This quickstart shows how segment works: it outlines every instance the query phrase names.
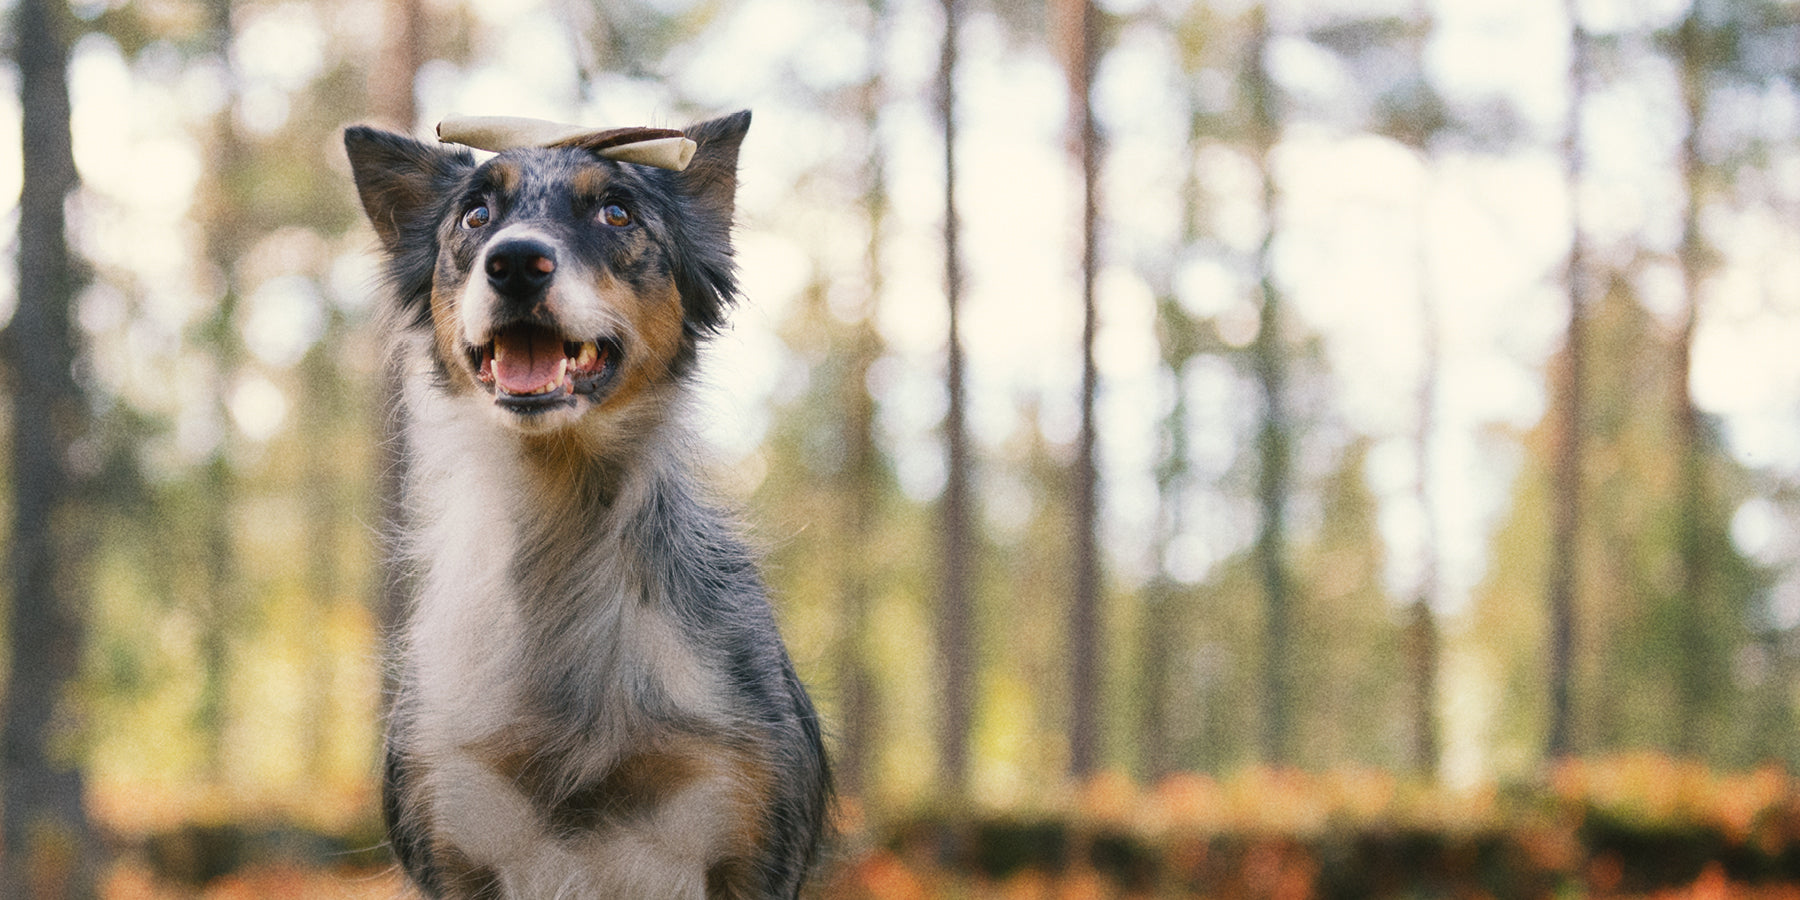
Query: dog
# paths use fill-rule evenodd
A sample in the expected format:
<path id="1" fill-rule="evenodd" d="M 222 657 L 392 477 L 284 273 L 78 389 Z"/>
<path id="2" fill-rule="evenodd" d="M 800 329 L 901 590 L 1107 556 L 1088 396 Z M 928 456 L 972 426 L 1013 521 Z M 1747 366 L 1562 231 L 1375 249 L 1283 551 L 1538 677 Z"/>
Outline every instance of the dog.
<path id="1" fill-rule="evenodd" d="M 795 898 L 819 851 L 831 786 L 817 715 L 781 641 L 757 566 L 735 524 L 699 485 L 685 414 L 699 350 L 739 296 L 731 243 L 739 148 L 751 120 L 748 110 L 688 128 L 693 160 L 679 172 L 614 160 L 578 147 L 523 147 L 486 159 L 366 126 L 346 128 L 345 143 L 358 195 L 386 256 L 384 325 L 400 393 L 408 468 L 404 552 L 417 588 L 396 645 L 396 681 L 386 728 L 383 806 L 389 840 L 407 876 L 427 896 L 444 900 Z"/>

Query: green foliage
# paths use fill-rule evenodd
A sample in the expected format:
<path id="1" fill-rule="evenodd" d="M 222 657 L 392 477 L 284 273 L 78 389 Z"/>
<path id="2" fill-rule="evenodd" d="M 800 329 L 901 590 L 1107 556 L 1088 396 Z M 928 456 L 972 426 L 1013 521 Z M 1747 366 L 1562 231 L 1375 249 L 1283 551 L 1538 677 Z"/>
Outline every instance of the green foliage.
<path id="1" fill-rule="evenodd" d="M 1729 516 L 1749 495 L 1751 478 L 1712 436 L 1704 446 L 1705 516 L 1696 526 L 1709 566 L 1700 597 L 1678 594 L 1678 444 L 1671 438 L 1671 335 L 1644 310 L 1623 280 L 1615 280 L 1593 315 L 1593 341 L 1587 353 L 1589 419 L 1585 434 L 1582 552 L 1579 587 L 1582 641 L 1576 702 L 1589 729 L 1576 737 L 1582 752 L 1609 753 L 1640 749 L 1676 752 L 1681 709 L 1677 672 L 1684 665 L 1704 674 L 1707 694 L 1704 758 L 1729 766 L 1755 762 L 1780 749 L 1761 745 L 1744 724 L 1750 696 L 1736 669 L 1768 592 L 1769 578 L 1731 544 Z M 1534 764 L 1543 712 L 1544 645 L 1548 630 L 1540 605 L 1547 549 L 1542 537 L 1551 499 L 1545 489 L 1552 412 L 1522 440 L 1525 448 L 1514 505 L 1496 532 L 1488 577 L 1477 593 L 1473 627 L 1466 637 L 1472 651 L 1486 659 L 1505 699 L 1491 739 L 1501 769 L 1524 775 Z"/>

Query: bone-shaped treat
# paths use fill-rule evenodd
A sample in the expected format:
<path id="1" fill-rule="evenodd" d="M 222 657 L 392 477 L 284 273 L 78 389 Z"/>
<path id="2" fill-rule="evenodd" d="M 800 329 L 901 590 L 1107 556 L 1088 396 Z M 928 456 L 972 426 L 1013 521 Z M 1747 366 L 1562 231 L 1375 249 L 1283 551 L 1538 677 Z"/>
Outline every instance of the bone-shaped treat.
<path id="1" fill-rule="evenodd" d="M 524 147 L 571 147 L 589 150 L 609 159 L 680 171 L 691 161 L 697 145 L 677 130 L 642 127 L 596 129 L 522 117 L 484 116 L 450 116 L 440 122 L 436 130 L 440 141 L 495 152 Z"/>

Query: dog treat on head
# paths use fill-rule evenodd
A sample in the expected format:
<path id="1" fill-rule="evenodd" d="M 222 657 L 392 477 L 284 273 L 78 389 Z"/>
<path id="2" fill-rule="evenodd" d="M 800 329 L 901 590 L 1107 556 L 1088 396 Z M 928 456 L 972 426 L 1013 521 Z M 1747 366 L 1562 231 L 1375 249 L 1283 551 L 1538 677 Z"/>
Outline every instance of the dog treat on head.
<path id="1" fill-rule="evenodd" d="M 691 161 L 697 145 L 677 130 L 643 127 L 596 129 L 530 118 L 493 116 L 451 116 L 441 121 L 437 128 L 439 141 L 495 152 L 522 147 L 574 147 L 589 150 L 609 159 L 680 171 Z"/>

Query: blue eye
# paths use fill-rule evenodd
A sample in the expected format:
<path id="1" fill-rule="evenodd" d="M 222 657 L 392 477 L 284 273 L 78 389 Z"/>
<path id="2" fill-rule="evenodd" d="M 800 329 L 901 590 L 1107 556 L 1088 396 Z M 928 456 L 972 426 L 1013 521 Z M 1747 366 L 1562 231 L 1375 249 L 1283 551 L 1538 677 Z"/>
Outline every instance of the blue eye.
<path id="1" fill-rule="evenodd" d="M 463 228 L 474 229 L 483 227 L 489 223 L 491 216 L 489 209 L 484 205 L 477 205 L 466 212 L 462 219 Z"/>
<path id="2" fill-rule="evenodd" d="M 599 220 L 610 227 L 624 227 L 632 223 L 631 214 L 623 207 L 617 204 L 606 204 L 600 211 Z"/>

